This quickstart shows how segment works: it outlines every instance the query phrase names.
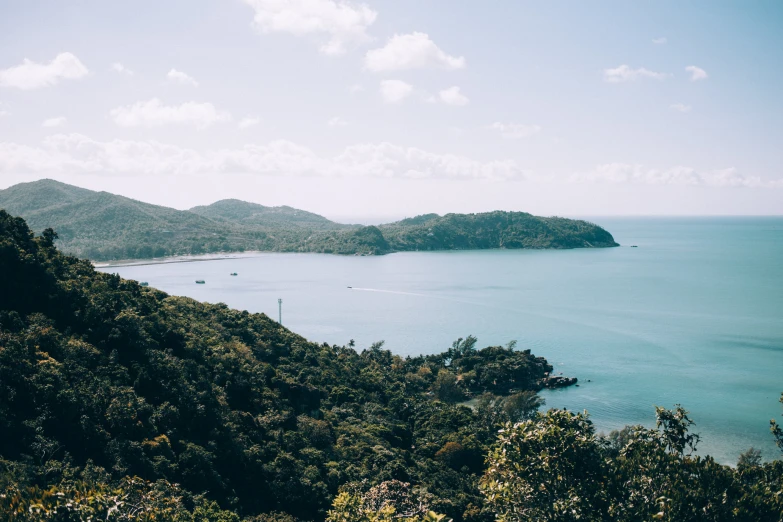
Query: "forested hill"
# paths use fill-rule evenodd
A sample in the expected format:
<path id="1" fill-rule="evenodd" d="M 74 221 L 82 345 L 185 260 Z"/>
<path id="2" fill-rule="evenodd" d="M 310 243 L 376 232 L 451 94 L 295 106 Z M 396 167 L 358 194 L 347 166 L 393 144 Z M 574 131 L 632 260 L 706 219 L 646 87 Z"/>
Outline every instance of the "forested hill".
<path id="1" fill-rule="evenodd" d="M 89 262 L 62 255 L 55 248 L 50 230 L 35 239 L 23 221 L 0 210 L 0 517 L 3 521 L 4 488 L 12 488 L 19 497 L 36 494 L 33 486 L 109 490 L 118 485 L 133 489 L 132 477 L 159 483 L 160 491 L 185 497 L 191 507 L 198 504 L 197 493 L 223 507 L 248 516 L 281 510 L 302 520 L 323 520 L 339 488 L 350 483 L 372 486 L 393 479 L 427 486 L 430 504 L 442 512 L 477 512 L 464 520 L 491 520 L 481 514 L 478 480 L 494 432 L 503 422 L 531 415 L 540 403 L 535 393 L 552 367 L 543 359 L 511 348 L 497 347 L 475 350 L 475 339 L 461 340 L 441 355 L 402 359 L 376 345 L 360 352 L 351 347 L 312 344 L 266 317 L 177 297 L 95 270 Z M 486 393 L 481 412 L 454 404 Z"/>
<path id="2" fill-rule="evenodd" d="M 618 246 L 611 234 L 599 226 L 585 221 L 554 217 L 540 217 L 522 212 L 508 212 L 497 211 L 477 214 L 448 214 L 444 216 L 432 214 L 411 218 L 379 227 L 391 251 L 430 250 L 455 250 L 505 248 L 509 249 L 582 248 Z"/>
<path id="3" fill-rule="evenodd" d="M 269 207 L 236 200 L 225 200 L 184 211 L 153 205 L 104 192 L 96 192 L 49 180 L 41 180 L 0 190 L 0 207 L 27 220 L 33 230 L 39 232 L 50 227 L 58 230 L 57 246 L 65 252 L 96 261 L 124 259 L 140 259 L 177 255 L 246 251 L 309 252 L 374 255 L 401 251 L 505 248 L 584 248 L 617 246 L 611 234 L 599 226 L 583 221 L 560 218 L 543 218 L 520 212 L 494 212 L 475 214 L 424 215 L 377 227 L 339 224 L 313 213 L 287 207 Z"/>
<path id="4" fill-rule="evenodd" d="M 657 409 L 658 430 L 636 425 L 600 438 L 586 415 L 557 410 L 537 414 L 541 401 L 536 393 L 552 368 L 545 360 L 509 345 L 476 349 L 475 338 L 460 339 L 440 355 L 402 359 L 376 344 L 363 350 L 310 343 L 264 316 L 174 296 L 93 269 L 90 262 L 59 254 L 52 229 L 35 238 L 23 220 L 0 210 L 0 521 L 26 521 L 321 522 L 491 522 L 496 520 L 609 521 L 780 521 L 783 516 L 783 461 L 764 464 L 752 450 L 744 454 L 736 469 L 691 454 L 699 439 L 688 431 L 692 423 L 683 409 Z M 783 432 L 773 423 L 773 434 L 783 449 Z M 460 403 L 472 398 L 473 408 Z"/>
<path id="5" fill-rule="evenodd" d="M 286 206 L 270 207 L 234 199 L 228 199 L 216 202 L 210 205 L 193 207 L 188 211 L 202 216 L 217 220 L 222 220 L 233 223 L 251 226 L 270 226 L 291 225 L 318 230 L 338 230 L 359 227 L 355 225 L 346 225 L 334 222 L 320 215 Z"/>

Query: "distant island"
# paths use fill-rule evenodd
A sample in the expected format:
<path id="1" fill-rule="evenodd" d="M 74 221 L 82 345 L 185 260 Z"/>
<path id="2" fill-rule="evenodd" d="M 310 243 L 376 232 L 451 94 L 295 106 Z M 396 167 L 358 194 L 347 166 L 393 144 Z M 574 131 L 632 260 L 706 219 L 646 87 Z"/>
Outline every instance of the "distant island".
<path id="1" fill-rule="evenodd" d="M 609 232 L 594 223 L 557 217 L 538 217 L 527 213 L 498 211 L 474 214 L 428 214 L 378 226 L 365 226 L 336 223 L 320 215 L 286 206 L 272 207 L 231 199 L 185 210 L 179 210 L 150 204 L 106 192 L 97 192 L 51 180 L 18 184 L 0 191 L 0 208 L 24 218 L 36 232 L 53 227 L 58 233 L 57 245 L 63 252 L 97 261 L 158 258 L 167 256 L 250 251 L 327 253 L 347 255 L 380 255 L 394 252 L 487 249 L 551 249 L 598 248 L 619 246 Z"/>

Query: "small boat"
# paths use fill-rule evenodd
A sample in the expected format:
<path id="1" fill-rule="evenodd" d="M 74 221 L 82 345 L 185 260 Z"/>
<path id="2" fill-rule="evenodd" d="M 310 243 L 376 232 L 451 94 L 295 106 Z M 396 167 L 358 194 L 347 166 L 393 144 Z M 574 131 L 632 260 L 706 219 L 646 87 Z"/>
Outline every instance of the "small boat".
<path id="1" fill-rule="evenodd" d="M 348 289 L 352 289 L 352 286 L 347 286 Z"/>
<path id="2" fill-rule="evenodd" d="M 196 284 L 205 284 L 205 281 L 203 280 L 195 280 Z"/>
<path id="3" fill-rule="evenodd" d="M 145 281 L 146 282 L 140 282 L 140 286 L 143 287 L 148 287 L 149 285 L 149 283 Z"/>
<path id="4" fill-rule="evenodd" d="M 229 274 L 232 276 L 236 276 L 238 275 L 235 271 L 234 273 Z"/>
<path id="5" fill-rule="evenodd" d="M 631 248 L 638 248 L 638 246 L 636 245 L 631 245 Z"/>

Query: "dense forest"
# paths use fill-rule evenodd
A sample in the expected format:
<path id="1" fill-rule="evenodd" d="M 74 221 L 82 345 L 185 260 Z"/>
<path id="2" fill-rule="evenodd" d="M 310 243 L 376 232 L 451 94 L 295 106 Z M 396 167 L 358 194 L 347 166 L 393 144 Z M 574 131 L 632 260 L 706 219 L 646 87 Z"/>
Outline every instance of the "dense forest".
<path id="1" fill-rule="evenodd" d="M 510 344 L 479 349 L 475 338 L 467 336 L 437 355 L 401 359 L 378 344 L 364 348 L 312 344 L 266 317 L 167 294 L 93 269 L 90 262 L 59 253 L 56 233 L 49 228 L 36 238 L 25 222 L 0 210 L 0 520 L 111 521 L 388 522 L 468 522 L 556 520 L 779 521 L 783 518 L 783 460 L 765 463 L 751 448 L 733 468 L 693 453 L 698 441 L 686 410 L 656 408 L 657 429 L 632 426 L 605 436 L 597 434 L 587 414 L 556 410 L 541 413 L 542 400 L 535 392 L 545 385 L 552 369 L 546 360 Z M 773 421 L 772 434 L 783 451 L 783 432 Z"/>
<path id="2" fill-rule="evenodd" d="M 342 225 L 315 214 L 289 207 L 269 207 L 237 200 L 225 200 L 184 211 L 153 205 L 104 192 L 96 192 L 50 180 L 41 180 L 0 190 L 0 208 L 24 218 L 32 229 L 39 233 L 49 227 L 58 231 L 57 245 L 63 252 L 96 261 L 127 259 L 144 259 L 165 256 L 244 251 L 311 252 L 351 255 L 374 255 L 402 251 L 507 248 L 584 248 L 617 246 L 611 234 L 599 226 L 583 221 L 560 218 L 543 218 L 520 212 L 493 212 L 478 214 L 425 215 L 379 226 Z"/>

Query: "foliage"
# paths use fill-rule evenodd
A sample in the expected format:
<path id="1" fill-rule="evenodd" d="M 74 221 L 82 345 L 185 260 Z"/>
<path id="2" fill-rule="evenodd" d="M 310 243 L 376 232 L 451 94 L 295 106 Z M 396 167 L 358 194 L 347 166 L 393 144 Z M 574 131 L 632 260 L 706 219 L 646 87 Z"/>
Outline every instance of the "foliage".
<path id="1" fill-rule="evenodd" d="M 684 409 L 677 405 L 674 410 L 656 408 L 658 430 L 635 426 L 613 433 L 607 440 L 596 436 L 587 415 L 554 410 L 504 429 L 489 456 L 487 469 L 481 483 L 488 502 L 503 522 L 544 520 L 600 520 L 629 522 L 641 520 L 692 521 L 783 521 L 783 461 L 764 464 L 755 459 L 735 469 L 718 464 L 710 457 L 691 456 L 698 439 L 688 432 L 692 422 Z"/>
<path id="2" fill-rule="evenodd" d="M 65 252 L 98 261 L 255 250 L 285 252 L 315 252 L 341 254 L 372 255 L 397 251 L 493 248 L 568 248 L 617 246 L 611 235 L 597 225 L 560 218 L 541 218 L 522 213 L 493 212 L 484 214 L 429 216 L 425 219 L 414 218 L 378 227 L 338 224 L 318 215 L 289 207 L 267 207 L 237 200 L 226 200 L 184 211 L 158 206 L 103 192 L 95 192 L 50 180 L 41 180 L 0 190 L 0 207 L 25 218 L 35 231 L 54 227 L 59 233 L 58 246 Z"/>
<path id="3" fill-rule="evenodd" d="M 498 443 L 488 456 L 489 465 L 480 485 L 488 501 L 502 521 L 532 520 L 605 520 L 607 511 L 606 486 L 606 474 L 600 446 L 586 414 L 573 414 L 564 410 L 551 410 L 545 415 L 541 415 L 534 420 L 506 426 L 499 434 Z"/>
<path id="4" fill-rule="evenodd" d="M 431 510 L 448 514 L 457 521 L 491 521 L 491 514 L 484 510 L 477 486 L 486 453 L 502 420 L 462 405 L 440 401 L 430 393 L 440 372 L 450 373 L 465 397 L 487 388 L 535 391 L 550 365 L 529 352 L 497 347 L 461 349 L 461 353 L 402 359 L 377 344 L 360 352 L 346 346 L 319 345 L 305 341 L 267 317 L 169 295 L 110 274 L 96 272 L 89 262 L 61 255 L 52 245 L 52 233 L 35 238 L 22 220 L 0 213 L 0 457 L 17 466 L 15 487 L 56 488 L 88 469 L 97 469 L 88 483 L 93 490 L 115 490 L 125 477 L 177 485 L 188 499 L 203 494 L 205 499 L 246 518 L 278 512 L 302 520 L 322 520 L 342 485 L 366 480 L 369 488 L 391 479 L 416 484 L 432 494 Z M 466 370 L 477 376 L 471 385 L 464 379 Z"/>
<path id="5" fill-rule="evenodd" d="M 751 447 L 741 454 L 738 459 L 737 465 L 737 469 L 741 471 L 745 469 L 760 466 L 762 462 L 762 456 L 761 451 Z"/>
<path id="6" fill-rule="evenodd" d="M 199 522 L 206 520 L 213 522 L 241 522 L 236 514 L 219 508 L 218 504 L 200 498 L 186 502 L 180 488 L 163 480 L 151 484 L 136 477 L 125 477 L 114 487 L 81 481 L 51 487 L 43 489 L 37 486 L 18 487 L 10 486 L 0 493 L 0 513 L 9 521 L 47 522 L 52 521 L 62 522 L 100 520 L 115 522 L 137 521 L 142 522 Z M 187 503 L 193 506 L 189 510 Z"/>
<path id="7" fill-rule="evenodd" d="M 476 214 L 448 214 L 444 216 L 428 215 L 381 226 L 380 228 L 393 251 L 418 250 L 454 250 L 498 248 L 514 249 L 525 248 L 572 248 L 617 246 L 611 234 L 597 225 L 583 221 L 554 217 L 544 218 L 521 212 L 509 212 L 495 211 Z"/>
<path id="8" fill-rule="evenodd" d="M 411 488 L 410 484 L 394 480 L 382 483 L 362 493 L 357 485 L 351 485 L 347 487 L 336 497 L 332 508 L 327 515 L 327 522 L 393 522 L 399 520 L 411 522 L 450 522 L 445 515 L 439 515 L 430 510 L 428 504 L 430 495 L 423 491 Z"/>

